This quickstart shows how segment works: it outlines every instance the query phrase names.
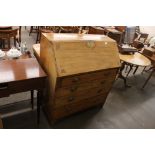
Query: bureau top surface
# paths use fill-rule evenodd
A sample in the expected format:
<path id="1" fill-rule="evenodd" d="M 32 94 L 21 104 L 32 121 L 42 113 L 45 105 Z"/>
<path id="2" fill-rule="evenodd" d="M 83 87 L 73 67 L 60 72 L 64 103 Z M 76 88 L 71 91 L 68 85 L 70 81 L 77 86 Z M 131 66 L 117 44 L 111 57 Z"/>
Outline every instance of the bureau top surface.
<path id="1" fill-rule="evenodd" d="M 91 35 L 89 34 L 83 35 L 80 38 L 78 34 L 43 34 L 44 36 L 51 44 L 47 44 L 53 48 L 49 47 L 54 54 L 50 55 L 55 57 L 54 58 L 57 70 L 58 77 L 72 75 L 89 72 L 106 69 L 115 68 L 119 67 L 120 65 L 120 61 L 118 53 L 118 49 L 115 41 L 103 35 Z M 46 44 L 46 42 L 41 42 L 41 44 Z M 57 41 L 53 44 L 52 40 Z M 47 46 L 44 45 L 44 48 L 47 48 Z M 44 54 L 45 52 L 41 52 L 41 54 Z M 44 49 L 42 49 L 42 51 L 44 51 Z M 48 59 L 50 59 L 49 57 L 48 55 Z"/>
<path id="2" fill-rule="evenodd" d="M 79 34 L 69 33 L 71 34 L 66 33 L 62 34 L 64 33 L 44 33 L 43 35 L 50 41 L 91 41 L 89 40 L 96 41 L 102 41 L 115 42 L 115 41 L 107 36 L 103 35 L 85 34 Z"/>
<path id="3" fill-rule="evenodd" d="M 0 83 L 12 82 L 16 81 L 25 80 L 36 78 L 46 77 L 46 75 L 40 66 L 35 58 L 28 58 L 30 59 L 25 59 L 9 60 L 0 61 Z"/>

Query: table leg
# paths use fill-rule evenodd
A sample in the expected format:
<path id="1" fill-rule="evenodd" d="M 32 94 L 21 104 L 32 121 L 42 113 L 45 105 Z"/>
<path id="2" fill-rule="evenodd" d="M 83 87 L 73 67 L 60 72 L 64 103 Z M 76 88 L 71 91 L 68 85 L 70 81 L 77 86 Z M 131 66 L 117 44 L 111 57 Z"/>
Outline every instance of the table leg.
<path id="1" fill-rule="evenodd" d="M 144 88 L 150 79 L 152 75 L 155 71 L 155 68 L 154 68 L 147 79 L 142 87 L 143 90 Z"/>
<path id="2" fill-rule="evenodd" d="M 135 70 L 134 70 L 133 74 L 134 76 L 139 66 L 136 66 Z"/>
<path id="3" fill-rule="evenodd" d="M 40 108 L 42 103 L 43 95 L 43 91 L 42 90 L 38 90 L 37 95 L 37 123 L 39 126 L 40 120 Z"/>
<path id="4" fill-rule="evenodd" d="M 31 90 L 31 104 L 33 110 L 34 108 L 34 90 Z"/>
<path id="5" fill-rule="evenodd" d="M 126 63 L 124 62 L 123 61 L 119 71 L 118 76 L 118 78 L 123 79 L 124 83 L 124 86 L 127 87 L 132 87 L 128 85 L 127 82 L 126 78 L 124 77 L 122 73 L 125 67 Z"/>
<path id="6" fill-rule="evenodd" d="M 127 78 L 128 76 L 131 71 L 133 67 L 133 65 L 129 64 L 128 65 L 130 68 L 126 76 Z"/>
<path id="7" fill-rule="evenodd" d="M 146 67 L 144 67 L 141 73 L 143 74 L 144 70 L 145 72 Z"/>

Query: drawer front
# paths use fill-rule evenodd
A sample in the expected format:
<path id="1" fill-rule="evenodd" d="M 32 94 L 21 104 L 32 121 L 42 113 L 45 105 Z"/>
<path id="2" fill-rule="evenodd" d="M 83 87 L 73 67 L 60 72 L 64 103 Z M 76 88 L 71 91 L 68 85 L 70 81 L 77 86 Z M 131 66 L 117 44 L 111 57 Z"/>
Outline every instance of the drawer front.
<path id="1" fill-rule="evenodd" d="M 9 85 L 6 83 L 2 84 L 0 84 L 0 97 L 6 97 L 10 95 Z"/>
<path id="2" fill-rule="evenodd" d="M 36 79 L 32 79 L 20 81 L 9 83 L 10 93 L 13 93 L 11 94 L 27 91 L 41 89 L 45 87 L 45 79 L 43 78 L 40 78 Z"/>
<path id="3" fill-rule="evenodd" d="M 106 96 L 102 95 L 104 96 L 96 96 L 92 98 L 83 100 L 79 102 L 76 104 L 72 104 L 61 107 L 53 110 L 52 113 L 52 118 L 55 120 L 62 118 L 66 116 L 68 116 L 77 112 L 79 112 L 90 108 L 98 105 L 104 104 L 105 100 L 106 100 Z"/>
<path id="4" fill-rule="evenodd" d="M 118 69 L 109 69 L 107 70 L 101 71 L 90 73 L 78 75 L 70 77 L 66 77 L 60 80 L 60 84 L 59 87 L 63 87 L 67 86 L 74 85 L 87 82 L 90 82 L 94 80 L 101 79 L 111 79 L 111 78 L 113 79 L 116 75 Z"/>
<path id="5" fill-rule="evenodd" d="M 56 98 L 54 103 L 53 106 L 54 108 L 58 108 L 62 106 L 71 104 L 80 102 L 81 101 L 85 99 L 88 99 L 99 95 L 106 96 L 107 93 L 108 95 L 108 93 L 104 88 L 100 87 L 98 88 L 90 89 L 84 92 L 79 93 L 78 95 L 74 94 L 72 94 L 68 96 L 57 98 Z"/>
<path id="6" fill-rule="evenodd" d="M 57 98 L 58 97 L 62 97 L 67 96 L 74 95 L 78 96 L 82 94 L 87 94 L 88 91 L 92 89 L 97 89 L 95 88 L 103 89 L 105 89 L 103 90 L 107 92 L 111 87 L 114 80 L 114 77 L 112 80 L 112 78 L 110 79 L 103 79 L 95 80 L 92 82 L 88 83 L 76 84 L 69 87 L 66 87 L 58 88 L 56 91 L 55 97 Z"/>

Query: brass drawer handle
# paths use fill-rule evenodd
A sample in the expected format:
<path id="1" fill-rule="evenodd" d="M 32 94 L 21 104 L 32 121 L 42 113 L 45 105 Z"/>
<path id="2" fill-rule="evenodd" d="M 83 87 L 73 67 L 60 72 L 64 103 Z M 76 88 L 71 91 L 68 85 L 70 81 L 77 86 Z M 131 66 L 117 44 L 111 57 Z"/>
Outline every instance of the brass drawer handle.
<path id="1" fill-rule="evenodd" d="M 76 77 L 71 81 L 74 82 L 78 82 L 80 79 L 77 77 Z"/>
<path id="2" fill-rule="evenodd" d="M 8 84 L 0 84 L 0 90 L 4 90 L 8 88 Z"/>
<path id="3" fill-rule="evenodd" d="M 102 89 L 100 89 L 96 92 L 99 93 L 100 93 L 104 90 Z"/>
<path id="4" fill-rule="evenodd" d="M 69 90 L 72 92 L 75 92 L 73 91 L 77 90 L 78 87 L 76 86 L 77 87 L 73 87 Z"/>
<path id="5" fill-rule="evenodd" d="M 105 84 L 106 81 L 104 79 L 102 82 L 101 80 L 101 84 Z"/>
<path id="6" fill-rule="evenodd" d="M 68 101 L 71 102 L 76 98 L 73 97 L 69 97 Z"/>

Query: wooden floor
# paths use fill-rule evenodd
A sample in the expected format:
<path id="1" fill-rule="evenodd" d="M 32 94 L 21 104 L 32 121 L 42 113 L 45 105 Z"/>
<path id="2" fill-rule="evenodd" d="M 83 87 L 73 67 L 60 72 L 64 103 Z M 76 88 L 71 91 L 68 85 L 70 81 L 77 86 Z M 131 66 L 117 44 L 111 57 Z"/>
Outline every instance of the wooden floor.
<path id="1" fill-rule="evenodd" d="M 135 76 L 131 76 L 128 80 L 132 86 L 131 88 L 123 88 L 123 82 L 119 79 L 116 81 L 111 92 L 110 93 L 106 101 L 106 105 L 102 108 L 96 108 L 85 111 L 64 119 L 52 126 L 51 127 L 42 111 L 41 116 L 41 121 L 40 126 L 37 126 L 36 119 L 36 110 L 32 111 L 29 100 L 6 106 L 0 108 L 0 113 L 2 113 L 3 119 L 4 128 L 31 128 L 40 128 L 45 129 L 49 128 L 60 129 L 71 129 L 69 128 L 76 129 L 82 129 L 86 128 L 91 129 L 124 129 L 133 128 L 135 129 L 140 128 L 145 128 L 154 129 L 155 127 L 155 77 L 153 76 L 146 88 L 142 91 L 141 87 L 144 81 L 148 75 L 148 72 L 143 75 L 139 74 Z"/>

